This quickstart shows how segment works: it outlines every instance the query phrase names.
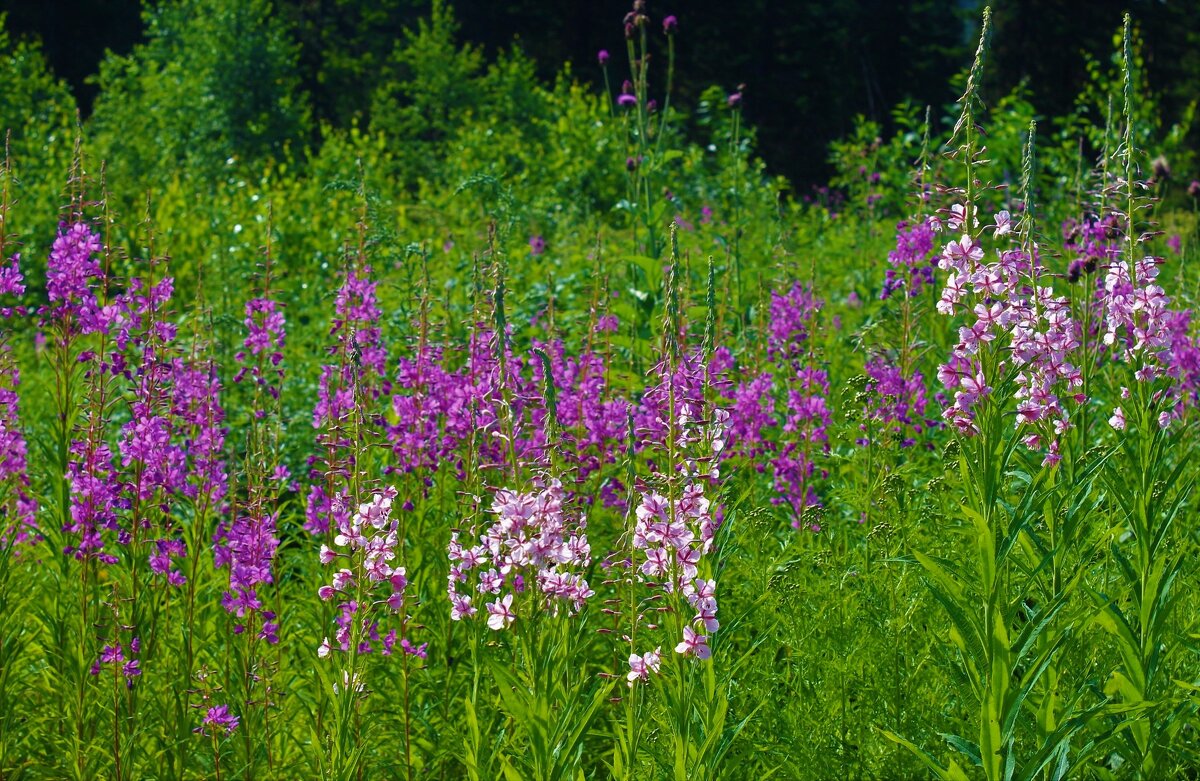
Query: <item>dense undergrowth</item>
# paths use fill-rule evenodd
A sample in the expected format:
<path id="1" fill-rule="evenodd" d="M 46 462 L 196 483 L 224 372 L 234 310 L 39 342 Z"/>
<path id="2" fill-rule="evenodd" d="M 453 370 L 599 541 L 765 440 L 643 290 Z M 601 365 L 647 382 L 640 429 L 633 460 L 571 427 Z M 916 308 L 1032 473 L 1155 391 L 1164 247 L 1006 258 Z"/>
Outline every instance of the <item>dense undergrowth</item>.
<path id="1" fill-rule="evenodd" d="M 897 778 L 1166 778 L 1197 771 L 1195 430 L 1200 364 L 1195 325 L 1197 222 L 1185 123 L 1166 125 L 1140 77 L 1136 29 L 1126 18 L 1110 68 L 1096 63 L 1089 88 L 1061 118 L 1035 117 L 1019 86 L 992 108 L 980 101 L 990 16 L 953 108 L 897 108 L 898 134 L 884 140 L 869 122 L 831 150 L 838 178 L 800 199 L 768 173 L 741 118 L 742 90 L 714 88 L 694 107 L 670 102 L 678 20 L 634 6 L 611 50 L 597 56 L 609 92 L 593 95 L 568 73 L 544 86 L 518 51 L 490 63 L 454 41 L 453 17 L 442 4 L 396 50 L 399 77 L 376 90 L 370 127 L 314 129 L 288 72 L 295 54 L 265 5 L 186 2 L 148 13 L 148 43 L 103 67 L 95 115 L 77 127 L 69 94 L 42 67 L 36 47 L 6 40 L 4 120 L 12 129 L 0 203 L 0 509 L 0 776 L 7 778 Z"/>

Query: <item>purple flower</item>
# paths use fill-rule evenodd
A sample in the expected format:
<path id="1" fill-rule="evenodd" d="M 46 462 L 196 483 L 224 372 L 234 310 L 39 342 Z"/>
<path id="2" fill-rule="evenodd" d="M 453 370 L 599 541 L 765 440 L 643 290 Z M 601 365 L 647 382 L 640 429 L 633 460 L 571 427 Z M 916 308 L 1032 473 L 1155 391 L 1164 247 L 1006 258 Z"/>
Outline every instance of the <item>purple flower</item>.
<path id="1" fill-rule="evenodd" d="M 20 425 L 18 389 L 20 385 L 20 374 L 4 332 L 0 329 L 0 499 L 0 549 L 5 549 L 11 543 L 20 544 L 37 540 L 36 514 L 38 507 L 31 495 L 27 458 L 27 443 Z M 7 267 L 0 265 L 0 296 L 24 294 L 23 278 L 19 268 L 19 256 L 14 255 Z M 13 310 L 0 307 L 0 316 L 8 317 Z"/>
<path id="2" fill-rule="evenodd" d="M 886 271 L 880 299 L 886 299 L 898 291 L 906 290 L 909 297 L 918 296 L 924 287 L 933 285 L 936 260 L 934 248 L 934 232 L 927 221 L 910 224 L 901 221 L 896 227 L 896 248 L 887 256 L 889 267 Z"/>
<path id="3" fill-rule="evenodd" d="M 606 314 L 597 318 L 594 328 L 596 333 L 616 333 L 619 329 L 619 320 L 616 315 Z"/>
<path id="4" fill-rule="evenodd" d="M 796 371 L 789 388 L 782 431 L 784 435 L 778 454 L 770 460 L 777 496 L 772 499 L 773 504 L 787 504 L 793 511 L 793 526 L 799 529 L 805 510 L 809 507 L 820 507 L 821 502 L 815 491 L 815 456 L 828 450 L 828 428 L 832 420 L 832 415 L 826 401 L 829 390 L 828 376 L 822 370 L 805 366 Z"/>
<path id="5" fill-rule="evenodd" d="M 93 662 L 89 669 L 89 673 L 93 676 L 98 676 L 102 671 L 104 667 L 112 667 L 115 675 L 119 676 L 124 682 L 127 688 L 132 688 L 134 679 L 142 675 L 139 661 L 136 657 L 140 652 L 140 640 L 136 636 L 131 639 L 129 646 L 130 657 L 126 658 L 124 648 L 119 642 L 103 646 L 100 654 Z"/>
<path id="6" fill-rule="evenodd" d="M 545 250 L 546 244 L 544 238 L 540 235 L 534 235 L 529 238 L 530 254 L 536 257 L 543 254 Z"/>
<path id="7" fill-rule="evenodd" d="M 609 61 L 610 57 L 609 52 L 604 49 L 600 49 L 597 55 L 597 59 L 600 66 L 603 67 L 607 65 Z"/>
<path id="8" fill-rule="evenodd" d="M 24 279 L 19 267 L 20 257 L 19 253 L 13 255 L 9 260 L 7 266 L 0 264 L 0 296 L 10 295 L 16 297 L 22 296 L 25 292 Z"/>
<path id="9" fill-rule="evenodd" d="M 347 270 L 336 297 L 335 314 L 329 334 L 336 340 L 328 352 L 336 361 L 322 365 L 318 385 L 317 402 L 313 409 L 313 426 L 317 431 L 318 455 L 310 459 L 310 477 L 313 481 L 308 498 L 305 529 L 314 535 L 330 532 L 345 519 L 339 513 L 344 512 L 350 464 L 367 444 L 361 431 L 384 424 L 381 417 L 372 417 L 370 404 L 392 388 L 386 372 L 387 353 L 379 323 L 382 313 L 378 305 L 377 286 L 369 266 L 360 261 Z"/>
<path id="10" fill-rule="evenodd" d="M 807 341 L 815 317 L 823 305 L 821 299 L 815 298 L 807 288 L 797 281 L 791 290 L 783 293 L 772 292 L 769 312 L 770 318 L 768 337 L 768 353 L 772 360 L 794 361 L 802 357 L 808 349 Z"/>
<path id="11" fill-rule="evenodd" d="M 764 435 L 764 431 L 776 425 L 774 410 L 773 385 L 772 375 L 764 372 L 751 379 L 743 381 L 738 385 L 733 397 L 733 403 L 730 409 L 732 424 L 730 431 L 730 439 L 733 444 L 732 453 L 751 458 L 774 448 L 772 439 Z"/>
<path id="12" fill-rule="evenodd" d="M 707 636 L 697 633 L 690 625 L 684 627 L 684 637 L 675 649 L 676 652 L 685 656 L 693 656 L 701 660 L 709 659 L 711 655 Z"/>
<path id="13" fill-rule="evenodd" d="M 674 33 L 678 25 L 677 17 L 673 15 L 668 15 L 662 20 L 663 29 L 665 34 L 670 35 Z"/>
<path id="14" fill-rule="evenodd" d="M 638 101 L 636 96 L 628 92 L 622 92 L 617 99 L 618 106 L 625 108 L 636 106 Z"/>
<path id="15" fill-rule="evenodd" d="M 936 421 L 926 419 L 927 396 L 923 377 L 920 372 L 913 372 L 912 376 L 906 378 L 899 368 L 882 359 L 877 358 L 868 361 L 865 368 L 868 379 L 866 386 L 866 403 L 864 411 L 864 422 L 859 426 L 863 433 L 856 443 L 860 445 L 868 445 L 873 434 L 877 438 L 880 434 L 891 435 L 903 447 L 911 447 L 922 433 L 937 426 Z"/>
<path id="16" fill-rule="evenodd" d="M 209 708 L 206 712 L 200 727 L 195 728 L 194 732 L 212 737 L 219 731 L 223 731 L 226 736 L 232 734 L 239 725 L 239 719 L 236 715 L 229 713 L 228 706 L 224 705 L 217 705 Z"/>
<path id="17" fill-rule="evenodd" d="M 1070 428 L 1070 416 L 1062 403 L 1067 392 L 1076 403 L 1082 402 L 1082 372 L 1070 363 L 1073 353 L 1080 345 L 1081 330 L 1071 317 L 1070 299 L 1054 295 L 1053 289 L 1043 283 L 1043 269 L 1035 248 L 1032 258 L 1021 247 L 997 247 L 989 260 L 982 246 L 967 233 L 945 245 L 938 266 L 949 273 L 936 309 L 944 315 L 965 315 L 950 360 L 939 368 L 938 377 L 954 397 L 942 416 L 964 435 L 976 434 L 976 406 L 991 395 L 993 378 L 984 375 L 983 349 L 1004 349 L 1009 364 L 1016 368 L 1016 427 L 1035 429 L 1022 440 L 1030 448 L 1040 447 L 1044 437 L 1055 453 L 1057 437 Z M 966 206 L 953 204 L 950 223 L 961 227 L 966 221 Z M 996 219 L 995 237 L 1012 236 L 1011 230 L 1001 230 L 1010 220 L 1003 211 Z M 972 223 L 978 224 L 977 209 L 971 209 Z"/>
<path id="18" fill-rule="evenodd" d="M 98 307 L 92 283 L 103 275 L 95 255 L 103 249 L 99 236 L 84 223 L 77 222 L 70 225 L 62 225 L 53 243 L 47 266 L 47 293 L 51 306 L 42 308 L 41 313 L 60 323 L 66 337 L 78 332 L 89 333 L 98 329 L 97 321 Z"/>

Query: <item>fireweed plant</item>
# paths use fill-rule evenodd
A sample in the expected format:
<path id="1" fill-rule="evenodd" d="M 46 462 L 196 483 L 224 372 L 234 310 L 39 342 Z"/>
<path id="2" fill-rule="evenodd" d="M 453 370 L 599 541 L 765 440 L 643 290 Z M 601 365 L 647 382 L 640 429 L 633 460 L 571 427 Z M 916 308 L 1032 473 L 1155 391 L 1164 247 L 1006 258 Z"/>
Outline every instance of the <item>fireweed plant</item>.
<path id="1" fill-rule="evenodd" d="M 0 268 L 0 353 L 0 513 L 4 519 L 0 523 L 0 610 L 5 615 L 13 615 L 29 609 L 29 596 L 15 587 L 13 576 L 19 571 L 15 561 L 29 545 L 38 539 L 37 521 L 38 505 L 32 495 L 28 467 L 28 449 L 19 409 L 20 371 L 13 354 L 8 320 L 26 316 L 26 308 L 20 303 L 26 292 L 25 280 L 21 270 L 20 258 L 8 225 L 12 172 L 6 155 L 0 174 L 4 182 L 0 199 L 0 257 L 6 258 Z M 0 727 L 7 732 L 17 728 L 15 698 L 20 696 L 18 687 L 21 677 L 13 673 L 25 632 L 17 625 L 7 622 L 0 632 L 0 667 L 7 672 L 0 673 Z M 11 763 L 9 743 L 5 742 L 0 748 L 0 763 Z"/>
<path id="2" fill-rule="evenodd" d="M 623 671 L 628 690 L 624 696 L 625 716 L 617 736 L 612 767 L 616 777 L 633 778 L 640 772 L 646 701 L 657 701 L 662 713 L 658 718 L 669 739 L 666 747 L 675 779 L 715 777 L 732 736 L 724 730 L 727 704 L 710 645 L 718 630 L 717 535 L 723 519 L 723 509 L 716 499 L 720 488 L 722 456 L 729 436 L 730 412 L 713 403 L 712 381 L 714 357 L 703 349 L 689 350 L 676 279 L 680 264 L 675 229 L 671 230 L 671 263 L 666 272 L 661 357 L 653 372 L 660 382 L 647 390 L 642 402 L 642 424 L 631 432 L 651 454 L 651 473 L 633 482 L 634 500 L 622 558 L 610 562 L 619 591 L 611 613 L 622 621 L 614 631 L 629 644 L 628 669 Z"/>
<path id="3" fill-rule="evenodd" d="M 1144 184 L 1146 123 L 1134 27 L 1126 23 L 1106 131 L 1072 143 L 1072 193 L 1059 188 L 1057 125 L 986 114 L 980 99 L 991 13 L 954 118 L 912 117 L 894 142 L 859 131 L 836 155 L 853 161 L 851 202 L 828 188 L 806 204 L 778 198 L 750 153 L 738 92 L 709 91 L 687 123 L 672 102 L 674 48 L 688 23 L 636 3 L 627 21 L 628 82 L 602 101 L 581 84 L 542 89 L 515 58 L 475 79 L 476 54 L 415 31 L 402 56 L 467 88 L 548 100 L 535 130 L 574 144 L 566 156 L 497 124 L 492 136 L 466 114 L 412 193 L 387 201 L 390 153 L 366 129 L 314 152 L 313 168 L 335 174 L 360 158 L 356 185 L 322 189 L 282 162 L 255 180 L 234 160 L 202 199 L 183 178 L 148 199 L 116 198 L 79 141 L 56 215 L 28 196 L 35 176 L 0 168 L 0 777 L 13 778 L 643 779 L 848 778 L 1164 778 L 1196 774 L 1197 706 L 1193 432 L 1200 373 L 1194 319 L 1196 243 L 1160 172 Z M 546 177 L 468 171 L 479 156 L 525 165 L 537 157 L 595 185 L 586 198 Z M 1153 221 L 1184 237 L 1177 256 Z M 692 124 L 710 133 L 703 145 L 686 140 Z"/>
<path id="4" fill-rule="evenodd" d="M 279 662 L 271 658 L 270 649 L 280 643 L 275 563 L 280 543 L 278 523 L 281 497 L 287 488 L 291 472 L 279 459 L 281 420 L 280 398 L 285 375 L 283 352 L 286 340 L 286 320 L 282 304 L 272 296 L 272 231 L 268 218 L 266 243 L 255 297 L 245 303 L 243 324 L 246 330 L 241 350 L 234 355 L 238 365 L 233 384 L 250 386 L 250 414 L 244 422 L 246 436 L 240 473 L 244 482 L 230 502 L 230 512 L 218 522 L 212 536 L 213 566 L 228 569 L 228 587 L 221 596 L 221 605 L 229 615 L 229 631 L 237 641 L 237 686 L 233 687 L 240 699 L 239 716 L 228 716 L 228 704 L 212 707 L 226 709 L 224 726 L 227 734 L 239 726 L 247 771 L 253 773 L 261 747 L 269 770 L 273 767 L 271 716 L 273 677 Z M 214 761 L 219 761 L 217 737 L 214 733 Z"/>
<path id="5" fill-rule="evenodd" d="M 1122 39 L 1122 133 L 1103 185 L 1117 221 L 1120 249 L 1108 255 L 1098 302 L 1103 323 L 1099 325 L 1103 355 L 1114 363 L 1107 384 L 1111 414 L 1107 420 L 1118 442 L 1104 481 L 1114 500 L 1122 533 L 1108 541 L 1118 577 L 1094 593 L 1101 612 L 1097 621 L 1115 637 L 1122 659 L 1105 683 L 1105 691 L 1127 708 L 1139 708 L 1142 718 L 1117 726 L 1115 740 L 1119 750 L 1146 778 L 1162 772 L 1165 749 L 1194 708 L 1192 701 L 1175 702 L 1162 673 L 1177 644 L 1173 635 L 1164 631 L 1165 621 L 1179 601 L 1174 585 L 1184 565 L 1184 552 L 1175 523 L 1196 483 L 1189 452 L 1171 446 L 1187 400 L 1180 394 L 1181 366 L 1174 362 L 1171 299 L 1157 281 L 1163 259 L 1147 253 L 1146 213 L 1152 204 L 1140 193 L 1148 187 L 1139 177 L 1133 140 L 1135 118 L 1131 20 L 1126 14 Z"/>
<path id="6" fill-rule="evenodd" d="M 1046 571 L 1046 559 L 1057 556 L 1052 500 L 1063 438 L 1073 429 L 1072 407 L 1084 403 L 1081 370 L 1074 365 L 1080 337 L 1066 298 L 1055 295 L 1035 241 L 1033 177 L 1033 124 L 1029 130 L 1017 219 L 1007 209 L 986 213 L 985 157 L 978 125 L 978 87 L 992 23 L 988 9 L 952 139 L 953 158 L 962 168 L 964 185 L 938 188 L 951 202 L 930 218 L 931 225 L 950 234 L 942 249 L 938 265 L 946 274 L 936 310 L 944 316 L 964 316 L 949 358 L 937 371 L 949 395 L 943 417 L 953 430 L 961 476 L 963 532 L 972 543 L 974 558 L 958 564 L 915 553 L 928 575 L 931 589 L 950 615 L 959 665 L 977 700 L 974 736 L 948 736 L 949 744 L 988 778 L 1035 777 L 1053 761 L 1065 767 L 1072 735 L 1083 723 L 1075 717 L 1076 697 L 1067 696 L 1063 715 L 1053 709 L 1038 720 L 1027 709 L 1068 636 L 1059 620 L 1072 588 L 1056 582 L 1042 600 L 1027 597 Z M 964 775 L 955 759 L 946 768 L 922 751 L 929 768 L 945 779 Z M 1026 722 L 1035 722 L 1043 734 L 1028 749 L 1018 735 Z M 1071 490 L 1087 495 L 1090 473 L 1078 475 Z M 1036 523 L 1043 511 L 1047 516 L 1044 528 Z"/>

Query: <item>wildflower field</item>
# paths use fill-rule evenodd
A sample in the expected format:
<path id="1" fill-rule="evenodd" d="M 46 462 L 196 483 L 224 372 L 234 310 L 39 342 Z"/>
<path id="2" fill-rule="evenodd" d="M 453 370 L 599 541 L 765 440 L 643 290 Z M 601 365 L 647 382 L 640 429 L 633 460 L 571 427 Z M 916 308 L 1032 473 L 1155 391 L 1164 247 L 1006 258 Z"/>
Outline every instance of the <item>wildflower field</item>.
<path id="1" fill-rule="evenodd" d="M 408 78 L 374 96 L 371 125 L 319 129 L 320 145 L 274 142 L 314 128 L 289 71 L 297 56 L 265 1 L 172 0 L 145 11 L 146 40 L 102 65 L 95 111 L 84 121 L 34 45 L 0 32 L 0 116 L 11 128 L 0 179 L 0 779 L 899 779 L 1170 779 L 1200 775 L 1200 566 L 1197 509 L 1200 364 L 1197 167 L 1186 116 L 1164 119 L 1146 78 L 1136 17 L 1114 18 L 1111 56 L 1089 62 L 1087 89 L 1057 116 L 1036 113 L 1020 86 L 985 102 L 994 14 L 983 9 L 949 106 L 898 106 L 888 130 L 866 119 L 830 148 L 834 179 L 797 194 L 760 159 L 744 111 L 754 86 L 717 85 L 684 105 L 672 92 L 686 18 L 636 0 L 582 81 L 568 69 L 547 85 L 518 50 L 492 60 L 456 41 L 454 11 L 438 1 L 396 48 Z M 245 67 L 236 100 L 216 101 L 211 74 Z"/>

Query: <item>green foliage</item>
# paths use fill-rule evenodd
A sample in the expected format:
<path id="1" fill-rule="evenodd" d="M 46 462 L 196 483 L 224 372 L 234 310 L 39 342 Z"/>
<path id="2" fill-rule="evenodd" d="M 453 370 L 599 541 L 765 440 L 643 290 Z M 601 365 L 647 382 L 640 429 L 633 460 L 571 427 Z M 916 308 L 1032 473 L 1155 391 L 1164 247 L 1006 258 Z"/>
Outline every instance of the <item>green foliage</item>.
<path id="1" fill-rule="evenodd" d="M 268 0 L 229 2 L 225 0 L 170 0 L 145 10 L 146 40 L 129 55 L 107 57 L 97 78 L 101 91 L 87 129 L 99 157 L 108 161 L 110 178 L 130 193 L 161 188 L 175 176 L 208 178 L 221 176 L 230 162 L 253 167 L 268 159 L 285 160 L 308 141 L 309 113 L 306 96 L 297 89 L 296 48 Z"/>
<path id="2" fill-rule="evenodd" d="M 381 79 L 371 99 L 371 129 L 385 133 L 396 147 L 399 164 L 395 172 L 410 184 L 430 176 L 435 169 L 436 156 L 434 150 L 443 148 L 472 111 L 478 107 L 481 94 L 479 74 L 484 63 L 479 50 L 469 45 L 459 46 L 456 40 L 457 25 L 451 7 L 440 0 L 434 0 L 429 18 L 419 20 L 416 30 L 406 30 L 403 40 L 398 40 L 388 62 L 390 74 Z"/>
<path id="3" fill-rule="evenodd" d="M 7 149 L 22 190 L 22 208 L 14 212 L 7 230 L 25 233 L 42 232 L 45 228 L 35 228 L 37 220 L 33 215 L 53 212 L 60 204 L 65 171 L 70 167 L 76 120 L 76 105 L 68 87 L 51 73 L 39 45 L 35 42 L 13 38 L 5 26 L 5 17 L 0 15 L 0 117 L 0 126 L 6 134 Z"/>
<path id="4" fill-rule="evenodd" d="M 223 380 L 233 502 L 245 500 L 247 465 L 267 451 L 297 483 L 280 489 L 275 579 L 261 596 L 279 612 L 281 646 L 254 646 L 220 604 L 229 581 L 209 548 L 217 518 L 187 505 L 169 510 L 189 544 L 186 589 L 143 598 L 136 621 L 148 629 L 145 674 L 133 689 L 88 671 L 103 645 L 120 633 L 137 563 L 82 564 L 68 555 L 67 440 L 95 389 L 72 353 L 69 383 L 55 384 L 53 348 L 38 347 L 33 316 L 0 322 L 22 373 L 21 410 L 45 538 L 17 554 L 0 544 L 0 614 L 16 618 L 0 624 L 0 777 L 32 778 L 164 777 L 578 779 L 1106 778 L 1163 778 L 1195 774 L 1200 757 L 1197 611 L 1195 409 L 1168 377 L 1130 402 L 1121 401 L 1125 364 L 1089 353 L 1086 391 L 1056 470 L 1020 444 L 1012 414 L 1017 370 L 997 343 L 982 352 L 999 379 L 974 437 L 956 437 L 941 421 L 936 372 L 965 322 L 936 313 L 937 290 L 879 301 L 896 222 L 930 214 L 948 199 L 915 197 L 941 183 L 976 207 L 989 235 L 996 208 L 1032 203 L 1018 230 L 1027 250 L 1035 239 L 1051 285 L 1062 286 L 1069 255 L 1056 224 L 1101 196 L 1118 207 L 1112 178 L 1097 187 L 1094 166 L 1127 177 L 1143 158 L 1119 153 L 1122 78 L 1092 61 L 1090 88 L 1035 140 L 1033 85 L 1021 81 L 986 105 L 973 88 L 952 112 L 903 103 L 892 114 L 893 135 L 865 115 L 828 151 L 837 175 L 817 202 L 801 203 L 757 155 L 759 134 L 720 85 L 666 101 L 658 58 L 637 107 L 623 112 L 566 66 L 548 83 L 517 45 L 492 57 L 459 40 L 451 7 L 438 1 L 396 41 L 361 38 L 359 27 L 399 23 L 407 3 L 319 2 L 288 25 L 263 1 L 171 0 L 146 9 L 147 43 L 103 65 L 96 114 L 83 125 L 82 174 L 70 181 L 74 102 L 32 44 L 0 36 L 0 120 L 13 127 L 14 198 L 4 229 L 20 235 L 30 305 L 46 305 L 42 266 L 64 203 L 106 228 L 113 296 L 146 271 L 150 230 L 176 284 L 170 313 L 187 353 L 211 357 Z M 669 482 L 660 454 L 631 447 L 642 435 L 633 421 L 614 458 L 570 485 L 598 561 L 586 574 L 598 594 L 579 617 L 551 614 L 530 598 L 513 633 L 448 617 L 449 535 L 469 529 L 495 489 L 529 475 L 461 452 L 427 473 L 405 473 L 385 434 L 402 421 L 387 392 L 374 401 L 354 479 L 395 486 L 401 495 L 413 634 L 428 656 L 352 654 L 340 666 L 315 655 L 335 616 L 315 595 L 330 577 L 304 524 L 316 448 L 312 419 L 344 271 L 370 265 L 376 278 L 389 383 L 424 345 L 461 367 L 483 323 L 511 333 L 477 348 L 522 360 L 520 393 L 548 398 L 546 420 L 521 411 L 531 400 L 504 384 L 504 417 L 469 434 L 504 439 L 523 426 L 556 442 L 542 467 L 561 468 L 574 447 L 565 394 L 545 379 L 560 340 L 569 356 L 586 349 L 606 358 L 603 395 L 639 400 L 654 362 L 695 350 L 730 367 L 706 388 L 707 400 L 731 408 L 737 388 L 766 375 L 781 397 L 805 391 L 799 369 L 820 368 L 830 379 L 829 449 L 804 441 L 779 414 L 765 429 L 766 459 L 794 446 L 810 449 L 817 506 L 790 508 L 765 460 L 738 454 L 721 463 L 722 527 L 707 575 L 717 579 L 721 604 L 712 661 L 691 661 L 663 647 L 663 674 L 627 687 L 627 612 L 678 619 L 678 593 L 630 606 L 613 573 L 628 548 L 631 492 Z M 255 441 L 255 390 L 231 381 L 245 334 L 245 306 L 262 280 L 269 245 L 272 288 L 289 326 L 277 434 Z M 876 358 L 918 373 L 929 400 L 916 434 L 879 419 L 865 371 Z M 1179 310 L 1200 300 L 1195 204 L 1178 199 L 1152 212 L 1183 238 L 1182 255 L 1167 254 L 1160 279 Z M 819 298 L 802 366 L 770 357 L 772 294 L 800 284 Z M 1171 129 L 1135 66 L 1132 145 L 1167 154 L 1186 177 L 1185 128 Z M 233 735 L 195 735 L 206 706 L 228 702 L 243 720 Z M 1099 329 L 1092 276 L 1070 288 L 1073 314 Z M 315 128 L 296 74 L 307 67 L 324 74 Z M 301 61 L 291 37 L 338 43 L 317 63 Z M 1147 202 L 1120 200 L 1127 234 L 1143 234 Z M 1104 423 L 1119 403 L 1131 411 L 1128 437 Z M 345 9 L 355 30 L 317 29 Z M 1155 414 L 1188 402 L 1165 433 Z M 110 447 L 129 413 L 113 404 Z M 597 327 L 602 316 L 616 316 L 616 333 Z"/>

